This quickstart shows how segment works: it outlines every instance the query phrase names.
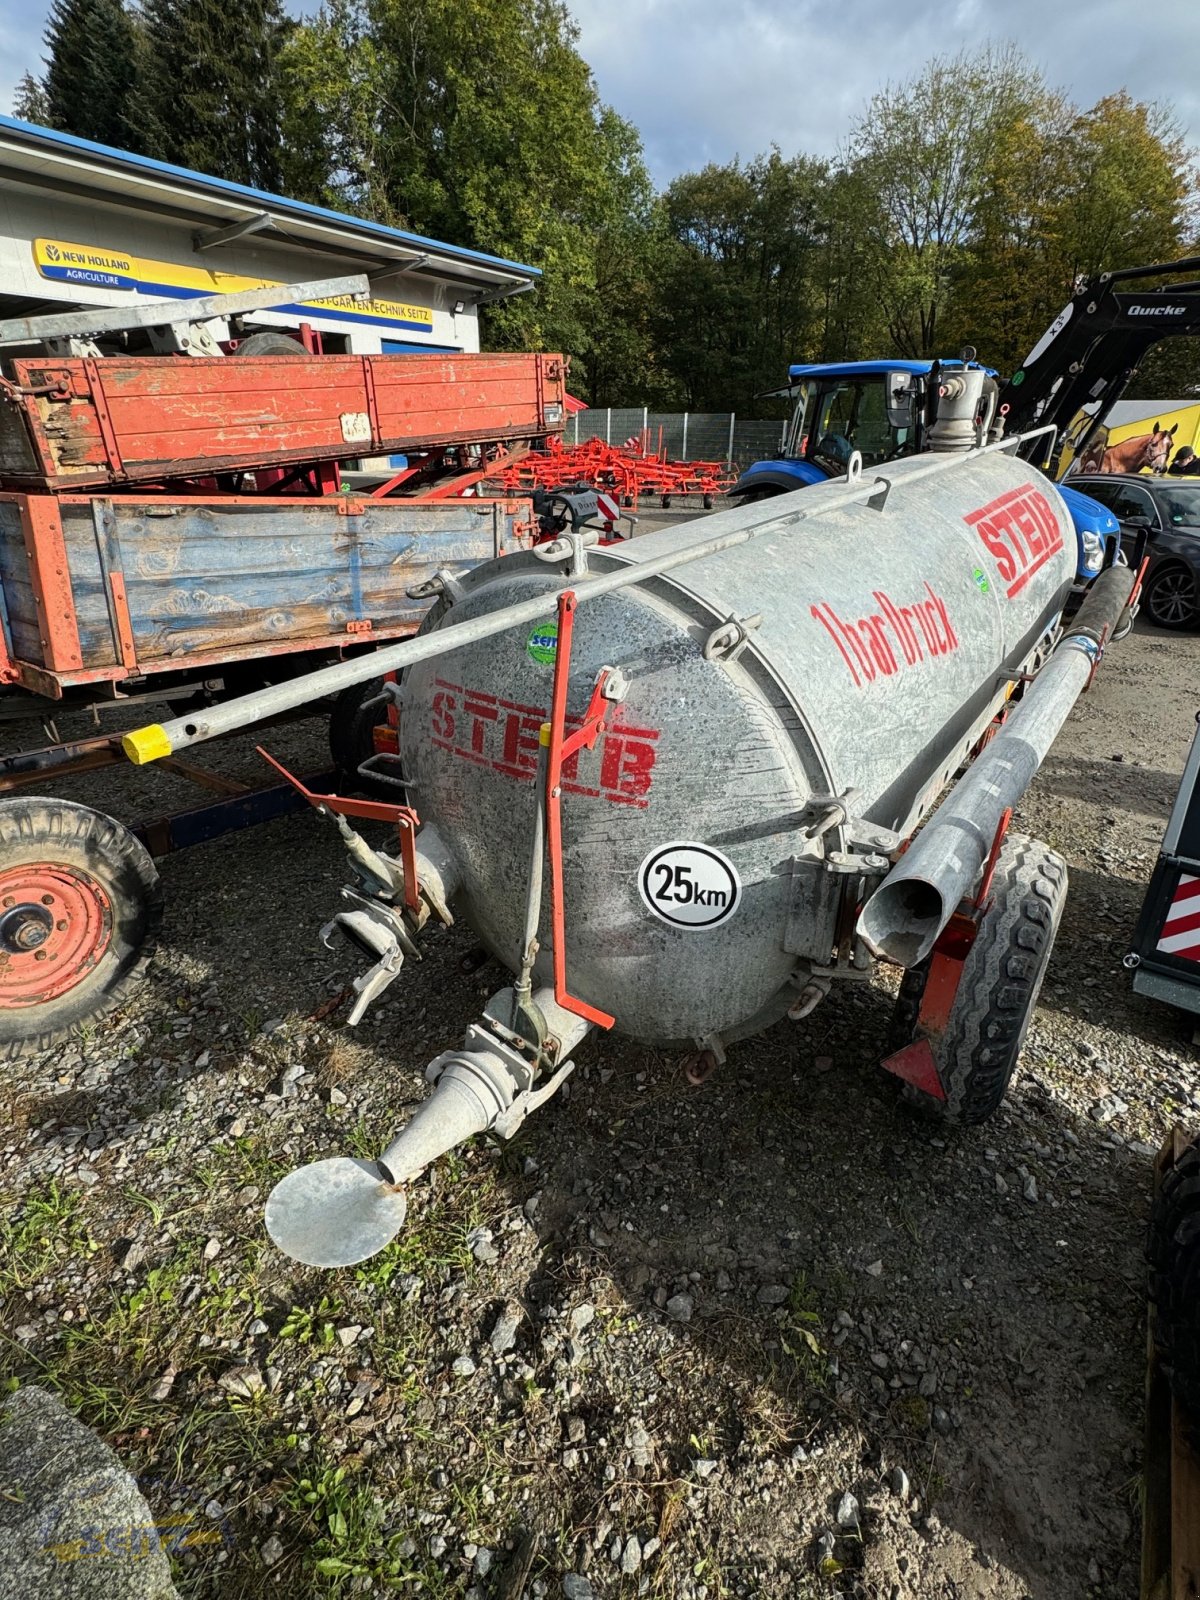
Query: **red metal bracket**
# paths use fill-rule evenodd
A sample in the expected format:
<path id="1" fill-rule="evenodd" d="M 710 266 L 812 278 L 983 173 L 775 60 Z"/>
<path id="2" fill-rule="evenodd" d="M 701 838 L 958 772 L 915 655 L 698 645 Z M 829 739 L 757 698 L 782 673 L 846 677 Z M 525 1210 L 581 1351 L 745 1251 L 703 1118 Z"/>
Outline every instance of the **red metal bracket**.
<path id="1" fill-rule="evenodd" d="M 577 601 L 573 591 L 567 590 L 558 597 L 558 626 L 547 754 L 546 787 L 546 827 L 551 879 L 551 906 L 555 1000 L 561 1007 L 607 1030 L 616 1023 L 613 1016 L 570 994 L 566 978 L 565 925 L 561 819 L 562 769 L 564 761 L 581 748 L 592 749 L 606 726 L 606 704 L 603 693 L 607 672 L 599 674 L 581 727 L 567 736 L 565 727 L 574 613 Z"/>
<path id="2" fill-rule="evenodd" d="M 405 905 L 415 913 L 420 909 L 420 889 L 417 871 L 415 838 L 419 822 L 418 814 L 410 807 L 376 801 L 355 799 L 333 795 L 315 794 L 259 745 L 256 751 L 315 808 L 322 808 L 332 813 L 367 820 L 394 822 L 398 832 L 404 880 Z"/>
<path id="3" fill-rule="evenodd" d="M 102 439 L 112 470 L 117 477 L 124 477 L 124 466 L 117 436 L 111 417 L 98 363 L 94 358 L 84 358 L 83 366 L 91 392 Z"/>
<path id="4" fill-rule="evenodd" d="M 976 912 L 981 916 L 986 910 L 990 901 L 990 891 L 999 855 L 1013 817 L 1013 808 L 1007 807 L 1002 813 L 985 867 L 979 890 L 974 902 Z"/>
<path id="5" fill-rule="evenodd" d="M 1150 559 L 1148 555 L 1142 560 L 1128 600 L 1126 609 L 1132 609 L 1138 600 Z"/>

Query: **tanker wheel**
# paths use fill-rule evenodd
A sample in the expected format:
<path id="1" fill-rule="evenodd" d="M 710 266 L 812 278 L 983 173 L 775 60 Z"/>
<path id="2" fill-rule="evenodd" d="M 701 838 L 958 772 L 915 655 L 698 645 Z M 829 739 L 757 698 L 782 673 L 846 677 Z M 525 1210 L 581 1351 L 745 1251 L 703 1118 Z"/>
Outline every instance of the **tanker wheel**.
<path id="1" fill-rule="evenodd" d="M 943 1101 L 904 1083 L 903 1100 L 911 1107 L 935 1119 L 957 1124 L 979 1124 L 996 1112 L 1011 1080 L 1045 975 L 1067 892 L 1067 868 L 1060 856 L 1038 840 L 1010 832 L 1001 850 L 993 880 L 991 902 L 965 963 L 945 1033 L 934 1050 L 935 1063 L 947 1098 Z M 905 971 L 889 1031 L 889 1054 L 915 1041 L 918 1014 L 929 969 L 929 960 Z"/>
<path id="2" fill-rule="evenodd" d="M 119 1004 L 137 984 L 147 963 L 162 910 L 161 884 L 152 858 L 132 833 L 110 817 L 72 802 L 43 798 L 14 798 L 0 801 L 0 1059 L 13 1059 L 51 1046 Z"/>
<path id="3" fill-rule="evenodd" d="M 378 678 L 349 686 L 340 692 L 330 714 L 328 730 L 330 751 L 335 766 L 367 794 L 399 803 L 404 799 L 395 785 L 360 775 L 359 770 L 363 763 L 376 754 L 374 730 L 388 721 L 387 701 L 368 707 L 367 702 L 382 695 L 385 680 Z"/>
<path id="4" fill-rule="evenodd" d="M 1155 1348 L 1193 1437 L 1200 1433 L 1200 1143 L 1193 1141 L 1165 1174 L 1153 1204 L 1148 1232 L 1149 1298 L 1155 1308 L 1154 1331 Z"/>
<path id="5" fill-rule="evenodd" d="M 260 331 L 249 336 L 238 344 L 234 352 L 235 356 L 306 356 L 310 354 L 299 340 L 281 332 L 269 331 Z"/>

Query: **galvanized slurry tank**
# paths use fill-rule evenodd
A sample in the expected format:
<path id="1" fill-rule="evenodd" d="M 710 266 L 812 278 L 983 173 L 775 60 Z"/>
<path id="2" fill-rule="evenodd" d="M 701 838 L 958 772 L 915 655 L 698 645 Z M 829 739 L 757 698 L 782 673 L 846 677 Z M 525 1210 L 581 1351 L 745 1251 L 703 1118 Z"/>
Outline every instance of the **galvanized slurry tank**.
<path id="1" fill-rule="evenodd" d="M 988 453 L 929 476 L 919 458 L 888 467 L 891 487 L 882 506 L 852 505 L 581 605 L 575 623 L 569 711 L 580 716 L 600 667 L 618 667 L 630 687 L 597 750 L 581 752 L 563 774 L 568 973 L 573 992 L 614 1014 L 619 1032 L 657 1043 L 730 1034 L 771 1019 L 796 998 L 795 973 L 831 961 L 845 877 L 825 859 L 841 835 L 805 836 L 825 797 L 856 791 L 850 811 L 906 837 L 974 744 L 1057 615 L 1076 568 L 1075 541 L 1067 507 L 1042 475 L 1004 453 Z M 535 796 L 538 730 L 548 713 L 555 654 L 555 604 L 563 573 L 525 554 L 479 568 L 459 580 L 460 595 L 440 620 L 457 623 L 545 593 L 545 619 L 410 666 L 405 676 L 401 752 L 423 823 L 435 828 L 458 873 L 458 903 L 487 946 L 512 970 L 519 968 Z M 587 555 L 591 574 L 644 562 L 701 538 L 709 524 L 669 529 Z M 544 948 L 536 973 L 550 977 Z"/>

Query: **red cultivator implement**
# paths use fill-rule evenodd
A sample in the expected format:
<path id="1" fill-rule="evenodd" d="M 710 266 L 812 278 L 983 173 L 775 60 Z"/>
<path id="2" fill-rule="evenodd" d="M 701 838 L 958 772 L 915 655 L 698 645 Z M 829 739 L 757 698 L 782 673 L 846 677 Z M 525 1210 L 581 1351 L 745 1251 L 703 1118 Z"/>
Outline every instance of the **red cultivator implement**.
<path id="1" fill-rule="evenodd" d="M 636 511 L 642 496 L 657 496 L 667 508 L 674 496 L 701 495 L 706 509 L 711 508 L 714 497 L 729 490 L 737 476 L 721 461 L 669 461 L 662 449 L 661 434 L 658 452 L 651 452 L 645 432 L 624 446 L 615 447 L 598 438 L 567 447 L 552 438 L 544 451 L 531 452 L 502 469 L 492 479 L 504 494 L 527 493 L 535 489 L 558 490 L 580 485 L 610 492 L 625 506 Z"/>

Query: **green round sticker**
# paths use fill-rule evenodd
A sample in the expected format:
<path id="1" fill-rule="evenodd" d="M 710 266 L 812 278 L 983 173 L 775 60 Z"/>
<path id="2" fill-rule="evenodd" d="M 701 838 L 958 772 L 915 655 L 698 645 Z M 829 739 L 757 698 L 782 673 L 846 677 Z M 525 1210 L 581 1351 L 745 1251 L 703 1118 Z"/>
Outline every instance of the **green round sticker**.
<path id="1" fill-rule="evenodd" d="M 987 594 L 990 589 L 990 584 L 988 579 L 981 568 L 976 567 L 973 572 L 973 578 L 976 584 L 982 593 Z"/>
<path id="2" fill-rule="evenodd" d="M 534 626 L 527 640 L 527 653 L 538 664 L 554 664 L 557 652 L 558 626 L 557 619 Z"/>

